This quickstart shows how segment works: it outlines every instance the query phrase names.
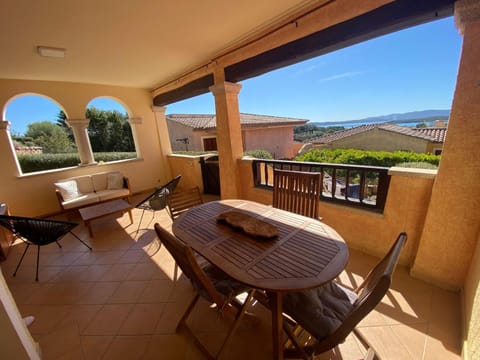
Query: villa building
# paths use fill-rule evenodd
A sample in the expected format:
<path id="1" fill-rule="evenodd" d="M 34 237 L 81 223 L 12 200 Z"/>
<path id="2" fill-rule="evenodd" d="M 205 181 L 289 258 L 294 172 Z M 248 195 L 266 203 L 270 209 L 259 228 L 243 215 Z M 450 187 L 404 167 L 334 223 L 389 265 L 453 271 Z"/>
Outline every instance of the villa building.
<path id="1" fill-rule="evenodd" d="M 300 126 L 306 124 L 309 120 L 281 117 L 240 113 L 240 120 L 243 148 L 244 151 L 255 150 L 265 150 L 269 152 L 277 159 L 289 159 L 293 158 L 302 144 L 293 142 L 293 130 L 295 126 Z M 194 114 L 171 114 L 166 116 L 172 150 L 177 151 L 189 150 L 192 151 L 218 151 L 217 138 L 216 115 Z"/>
<path id="2" fill-rule="evenodd" d="M 314 148 L 325 148 L 336 149 L 341 148 L 345 149 L 350 148 L 355 149 L 381 151 L 410 151 L 420 153 L 429 153 L 437 155 L 441 153 L 446 135 L 447 131 L 447 127 L 437 127 L 417 128 L 401 126 L 388 123 L 376 124 L 364 125 L 340 131 L 306 141 L 312 144 Z"/>

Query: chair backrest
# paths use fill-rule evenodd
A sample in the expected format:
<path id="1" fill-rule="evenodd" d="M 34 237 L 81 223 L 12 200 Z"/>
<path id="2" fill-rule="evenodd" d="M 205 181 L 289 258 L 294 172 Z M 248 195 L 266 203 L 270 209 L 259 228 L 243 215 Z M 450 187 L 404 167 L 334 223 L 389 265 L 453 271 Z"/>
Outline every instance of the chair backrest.
<path id="1" fill-rule="evenodd" d="M 181 179 L 182 175 L 177 175 L 176 177 L 171 180 L 166 184 L 162 187 L 168 190 L 168 193 L 173 193 L 175 190 L 178 184 Z"/>
<path id="2" fill-rule="evenodd" d="M 320 173 L 304 172 L 281 170 L 274 169 L 273 207 L 285 210 L 309 217 L 318 219 L 318 204 L 321 191 L 321 180 Z"/>
<path id="3" fill-rule="evenodd" d="M 398 235 L 396 240 L 386 255 L 368 274 L 362 284 L 355 289 L 357 296 L 352 308 L 345 318 L 340 326 L 331 334 L 317 343 L 315 347 L 317 351 L 322 352 L 326 351 L 341 343 L 363 318 L 375 308 L 381 301 L 391 285 L 392 276 L 399 259 L 400 253 L 407 239 L 407 234 L 403 232 Z"/>
<path id="4" fill-rule="evenodd" d="M 36 245 L 44 245 L 57 240 L 78 225 L 77 223 L 64 221 L 36 218 L 14 216 L 4 215 L 0 215 L 0 225 L 7 229 L 16 235 L 27 240 Z"/>
<path id="5" fill-rule="evenodd" d="M 173 221 L 180 216 L 184 212 L 195 206 L 199 205 L 203 203 L 202 197 L 200 191 L 198 187 L 194 187 L 186 190 L 173 193 L 167 195 L 167 209 Z"/>
<path id="6" fill-rule="evenodd" d="M 172 256 L 182 271 L 184 275 L 188 277 L 199 294 L 208 300 L 216 303 L 219 307 L 223 306 L 224 298 L 217 291 L 215 287 L 203 270 L 201 269 L 196 260 L 192 249 L 176 238 L 176 237 L 156 223 L 154 226 L 156 232 L 161 242 Z"/>
<path id="7" fill-rule="evenodd" d="M 164 185 L 155 189 L 156 190 L 134 206 L 137 208 L 158 210 L 165 208 L 166 204 L 166 195 L 174 192 L 182 176 L 178 175 L 172 179 Z"/>

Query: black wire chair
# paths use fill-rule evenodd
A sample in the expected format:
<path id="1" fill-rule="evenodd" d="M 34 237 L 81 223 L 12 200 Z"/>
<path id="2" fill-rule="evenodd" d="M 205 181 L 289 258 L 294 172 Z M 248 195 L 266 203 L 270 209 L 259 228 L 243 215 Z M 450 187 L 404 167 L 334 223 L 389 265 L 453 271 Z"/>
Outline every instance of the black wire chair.
<path id="1" fill-rule="evenodd" d="M 90 250 L 93 249 L 70 230 L 74 228 L 78 225 L 77 223 L 64 221 L 36 218 L 14 216 L 4 215 L 0 215 L 0 225 L 12 232 L 14 236 L 20 238 L 27 244 L 13 275 L 15 276 L 23 260 L 26 253 L 31 245 L 37 245 L 37 251 L 36 276 L 35 280 L 38 281 L 38 272 L 40 252 L 40 247 L 55 242 L 56 242 L 60 249 L 61 245 L 57 242 L 68 233 L 72 234 L 76 238 Z"/>
<path id="2" fill-rule="evenodd" d="M 178 174 L 177 176 L 164 185 L 160 187 L 156 188 L 154 192 L 139 202 L 134 208 L 143 209 L 137 229 L 136 234 L 138 234 L 143 218 L 145 210 L 156 211 L 164 209 L 167 205 L 166 199 L 167 195 L 174 192 L 182 176 Z"/>

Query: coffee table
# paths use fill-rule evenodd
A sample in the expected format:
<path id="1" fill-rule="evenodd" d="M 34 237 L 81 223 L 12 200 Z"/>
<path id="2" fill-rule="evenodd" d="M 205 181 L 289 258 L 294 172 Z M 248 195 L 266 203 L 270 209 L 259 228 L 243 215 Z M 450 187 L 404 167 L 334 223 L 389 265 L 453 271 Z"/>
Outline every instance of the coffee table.
<path id="1" fill-rule="evenodd" d="M 132 210 L 131 204 L 126 201 L 122 199 L 113 200 L 104 202 L 94 205 L 79 209 L 79 212 L 81 217 L 88 229 L 90 237 L 93 237 L 90 221 L 98 219 L 115 213 L 119 213 L 123 214 L 128 211 L 131 223 L 133 223 Z"/>

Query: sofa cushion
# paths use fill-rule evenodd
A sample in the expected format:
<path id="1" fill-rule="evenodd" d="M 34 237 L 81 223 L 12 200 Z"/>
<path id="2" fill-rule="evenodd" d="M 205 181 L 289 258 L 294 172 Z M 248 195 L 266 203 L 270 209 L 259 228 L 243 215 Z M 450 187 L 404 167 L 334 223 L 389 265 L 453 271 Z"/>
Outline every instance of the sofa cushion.
<path id="1" fill-rule="evenodd" d="M 73 180 L 67 180 L 55 183 L 54 182 L 54 186 L 58 189 L 62 196 L 65 202 L 76 198 L 80 196 L 76 181 L 72 179 Z"/>
<path id="2" fill-rule="evenodd" d="M 94 192 L 94 189 L 91 176 L 89 175 L 82 175 L 84 176 L 80 176 L 73 178 L 76 180 L 78 189 L 81 194 L 89 194 Z"/>
<path id="3" fill-rule="evenodd" d="M 66 201 L 63 202 L 62 205 L 64 209 L 70 209 L 85 206 L 90 204 L 94 204 L 100 201 L 98 196 L 96 193 L 92 192 L 93 193 L 82 195 L 81 195 L 77 198 Z"/>
<path id="4" fill-rule="evenodd" d="M 112 173 L 108 173 L 107 180 L 107 189 L 110 190 L 115 190 L 122 189 L 124 180 L 122 173 L 118 172 L 110 172 Z"/>
<path id="5" fill-rule="evenodd" d="M 103 172 L 101 173 L 92 174 L 91 176 L 92 178 L 92 184 L 93 182 L 94 189 L 96 192 L 106 190 L 107 188 L 107 172 Z"/>
<path id="6" fill-rule="evenodd" d="M 128 197 L 130 194 L 128 189 L 123 188 L 119 190 L 104 190 L 96 193 L 98 196 L 100 201 L 110 200 L 111 199 L 124 197 Z"/>

